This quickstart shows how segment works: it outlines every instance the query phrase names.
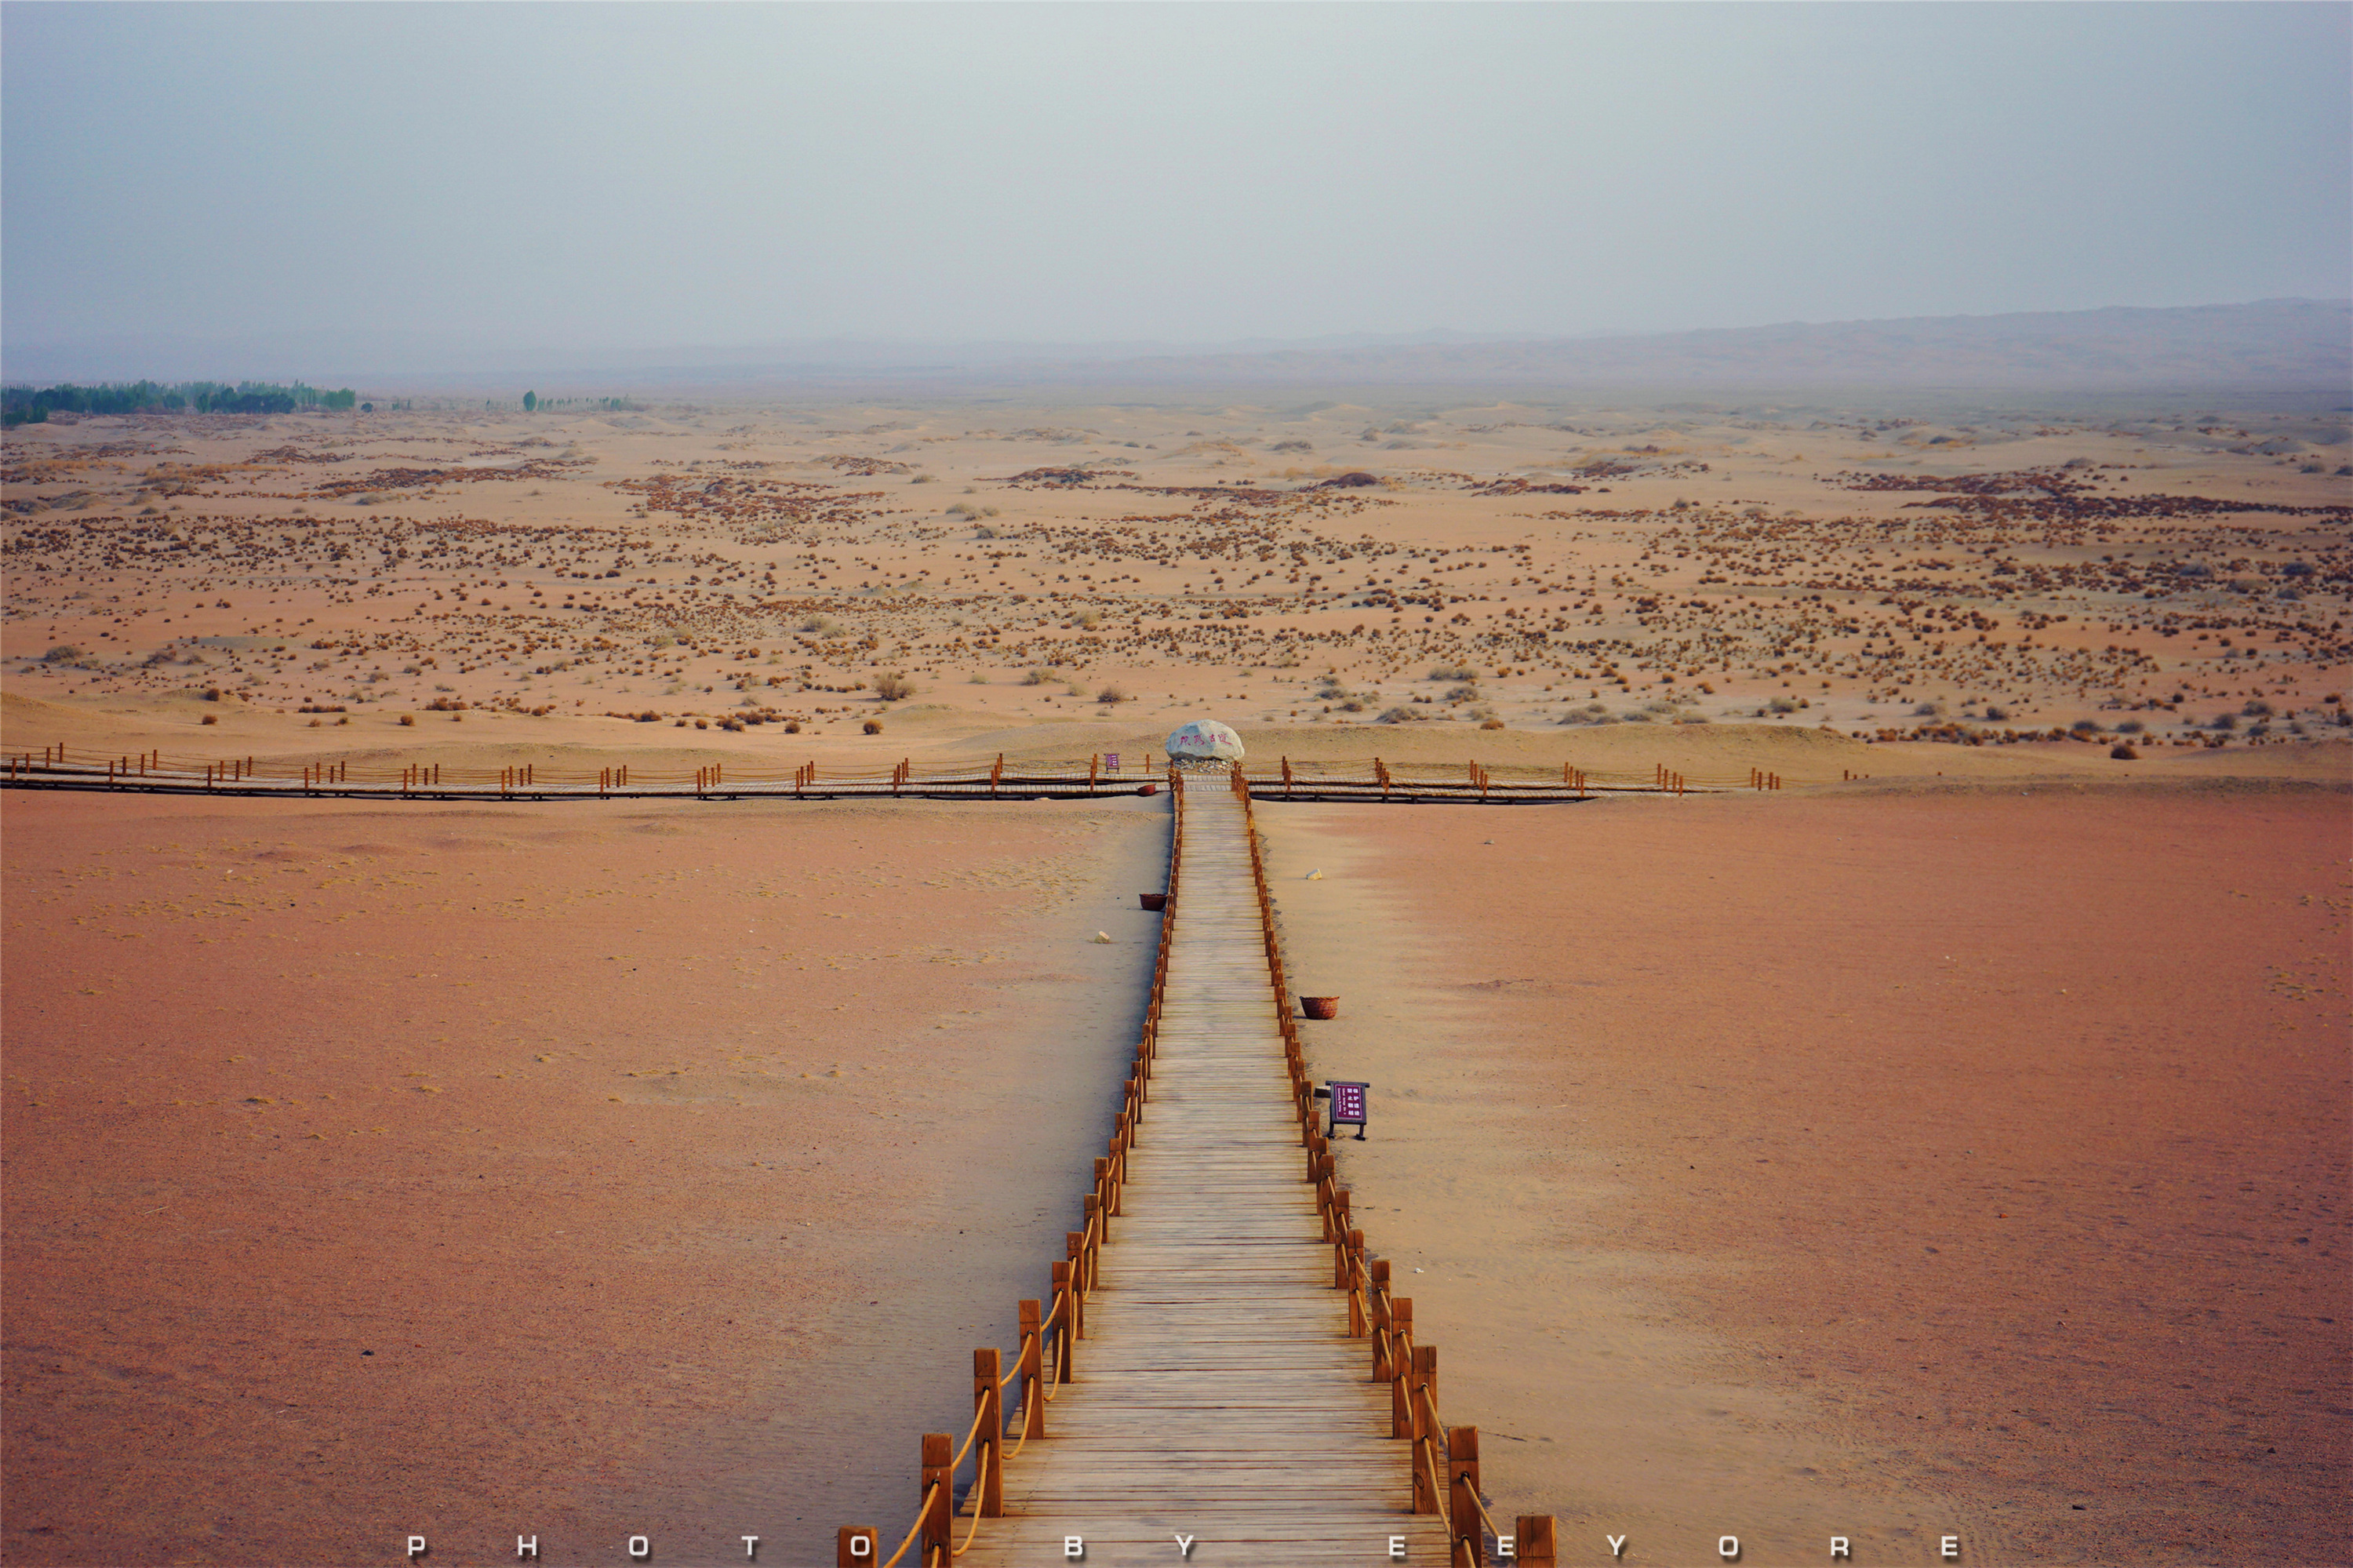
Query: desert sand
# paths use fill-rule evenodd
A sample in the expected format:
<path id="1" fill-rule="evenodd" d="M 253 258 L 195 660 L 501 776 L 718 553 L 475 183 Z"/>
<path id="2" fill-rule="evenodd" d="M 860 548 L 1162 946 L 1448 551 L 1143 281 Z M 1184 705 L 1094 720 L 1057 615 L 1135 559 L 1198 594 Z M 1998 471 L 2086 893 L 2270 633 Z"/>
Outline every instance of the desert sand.
<path id="1" fill-rule="evenodd" d="M 811 1562 L 839 1522 L 897 1517 L 917 1433 L 968 1394 L 953 1348 L 1010 1340 L 1015 1301 L 1043 1293 L 1066 1198 L 1110 1114 L 1158 932 L 1134 893 L 1160 885 L 1167 822 L 1145 804 L 1002 808 L 983 825 L 953 805 L 709 811 L 691 805 L 490 811 L 15 796 L 7 816 L 7 1556 L 22 1562 L 290 1563 L 392 1561 L 420 1532 L 441 1561 L 509 1560 L 518 1532 L 557 1560 L 592 1560 L 645 1532 L 671 1562 L 740 1560 L 742 1533 L 765 1536 L 772 1561 Z"/>
<path id="2" fill-rule="evenodd" d="M 1946 1533 L 1976 1563 L 2333 1562 L 2347 1540 L 2347 1151 L 2351 1148 L 2346 796 L 2312 788 L 1969 789 L 1859 785 L 1804 799 L 1634 799 L 1525 810 L 1263 807 L 1290 965 L 1303 994 L 1340 994 L 1340 1019 L 1305 1025 L 1317 1075 L 1373 1083 L 1368 1139 L 1337 1143 L 1368 1239 L 1410 1283 L 1420 1334 L 1440 1346 L 1451 1419 L 1477 1420 L 1496 1513 L 1556 1512 L 1574 1563 L 1607 1560 L 1606 1535 L 1628 1536 L 1625 1561 L 1697 1563 L 1736 1534 L 1749 1562 L 1816 1562 L 1844 1533 L 1862 1562 L 1928 1562 Z"/>
<path id="3" fill-rule="evenodd" d="M 1374 1136 L 1345 1156 L 1373 1246 L 1409 1267 L 1454 1419 L 1483 1427 L 1496 1512 L 1555 1510 L 1581 1561 L 1695 1561 L 1737 1531 L 1753 1563 L 1818 1560 L 1837 1531 L 1867 1561 L 1926 1561 L 1949 1530 L 1979 1563 L 2320 1561 L 2342 1555 L 2342 1192 L 2353 440 L 2343 415 L 1411 401 L 564 406 L 532 413 L 423 398 L 368 414 L 62 419 L 7 435 L 0 750 L 542 769 L 871 768 L 988 758 L 1142 763 L 1187 718 L 1233 723 L 1259 758 L 1739 780 L 1769 768 L 1779 793 L 1516 809 L 1267 808 L 1300 988 L 1346 993 L 1317 1065 L 1376 1081 Z M 907 1516 L 916 1434 L 963 1419 L 973 1345 L 1011 1346 L 1013 1302 L 1042 1292 L 1132 1041 L 1166 832 L 1166 799 L 1101 805 L 391 804 L 8 794 L 5 806 L 5 1554 L 28 1563 L 381 1561 L 424 1531 L 442 1561 L 505 1560 L 516 1532 L 583 1556 L 650 1531 L 666 1562 L 737 1561 L 742 1533 L 813 1561 L 837 1525 Z"/>
<path id="4" fill-rule="evenodd" d="M 1466 729 L 1752 721 L 1858 737 L 1926 734 L 2028 745 L 2073 733 L 2173 748 L 2283 741 L 2343 728 L 2353 443 L 2342 415 L 2072 420 L 1996 413 L 1945 422 L 1819 408 L 1385 409 L 1343 403 L 1301 410 L 1081 406 L 1036 411 L 761 407 L 84 418 L 14 431 L 7 446 L 9 692 L 99 711 L 174 753 L 218 743 L 343 755 L 445 738 L 525 747 L 674 745 L 682 726 L 725 754 L 865 758 L 985 747 L 995 731 L 1114 718 L 1153 734 L 1207 710 L 1251 726 L 1450 729 L 1440 744 L 1467 753 Z M 9 718 L 8 746 L 70 738 L 47 716 Z"/>

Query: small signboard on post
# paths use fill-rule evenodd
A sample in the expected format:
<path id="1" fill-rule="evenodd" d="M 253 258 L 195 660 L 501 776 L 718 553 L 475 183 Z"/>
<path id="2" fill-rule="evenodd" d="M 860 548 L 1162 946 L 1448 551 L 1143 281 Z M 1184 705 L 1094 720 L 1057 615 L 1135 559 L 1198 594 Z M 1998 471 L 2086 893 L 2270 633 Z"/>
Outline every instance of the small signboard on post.
<path id="1" fill-rule="evenodd" d="M 1115 774 L 1119 772 L 1121 768 L 1120 753 L 1104 754 L 1104 768 L 1106 772 Z"/>
<path id="2" fill-rule="evenodd" d="M 1328 1086 L 1330 1110 L 1327 1137 L 1335 1135 L 1340 1125 L 1352 1124 L 1357 1128 L 1356 1140 L 1364 1140 L 1366 1134 L 1368 1083 L 1335 1081 Z"/>

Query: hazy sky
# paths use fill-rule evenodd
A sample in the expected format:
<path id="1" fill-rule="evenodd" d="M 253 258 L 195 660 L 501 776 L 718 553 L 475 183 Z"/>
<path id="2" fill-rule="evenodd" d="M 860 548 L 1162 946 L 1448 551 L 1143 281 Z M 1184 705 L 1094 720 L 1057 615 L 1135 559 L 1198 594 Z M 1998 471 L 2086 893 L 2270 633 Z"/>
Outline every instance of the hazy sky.
<path id="1" fill-rule="evenodd" d="M 2353 232 L 2348 7 L 2338 4 L 930 5 L 7 5 L 0 10 L 0 309 L 10 346 L 108 336 L 299 334 L 614 347 L 833 338 L 1206 341 L 1440 328 L 1543 334 L 2346 295 Z"/>

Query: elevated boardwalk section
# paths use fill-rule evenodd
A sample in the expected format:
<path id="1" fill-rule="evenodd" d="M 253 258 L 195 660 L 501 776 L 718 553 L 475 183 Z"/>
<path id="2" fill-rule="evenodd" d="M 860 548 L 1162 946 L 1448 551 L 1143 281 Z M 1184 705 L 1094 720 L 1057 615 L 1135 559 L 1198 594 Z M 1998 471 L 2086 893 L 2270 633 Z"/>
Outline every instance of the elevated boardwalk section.
<path id="1" fill-rule="evenodd" d="M 57 745 L 0 753 L 0 786 L 25 789 L 330 799 L 546 801 L 613 799 L 806 800 L 907 798 L 979 800 L 1098 797 L 1156 792 L 1162 770 L 1143 758 L 1100 754 L 1063 763 L 1008 763 L 1001 754 L 991 762 L 917 768 L 910 758 L 886 768 L 825 767 L 814 762 L 783 769 L 754 759 L 681 769 L 616 764 L 591 771 L 531 764 L 489 768 L 346 758 L 178 757 L 157 752 L 113 754 Z M 1548 803 L 1620 793 L 1681 793 L 1780 787 L 1779 776 L 1751 768 L 1745 777 L 1689 778 L 1660 764 L 1644 773 L 1594 773 L 1575 767 L 1491 768 L 1472 761 L 1390 766 L 1376 757 L 1366 763 L 1293 764 L 1286 758 L 1246 770 L 1245 780 L 1265 799 L 1301 801 Z"/>
<path id="2" fill-rule="evenodd" d="M 1021 1340 L 1009 1369 L 993 1347 L 975 1351 L 973 1423 L 960 1444 L 947 1433 L 922 1437 L 916 1520 L 902 1536 L 864 1524 L 839 1531 L 837 1563 L 849 1568 L 1022 1568 L 1048 1564 L 1478 1564 L 1499 1559 L 1554 1568 L 1554 1520 L 1532 1515 L 1499 1530 L 1480 1495 L 1477 1431 L 1440 1419 L 1437 1349 L 1414 1340 L 1411 1301 L 1390 1295 L 1387 1263 L 1367 1257 L 1306 1078 L 1252 821 L 1249 784 L 1239 772 L 1171 777 L 1176 827 L 1159 956 L 1134 1075 L 1046 1298 L 1020 1303 Z"/>
<path id="3" fill-rule="evenodd" d="M 1447 1563 L 1445 1527 L 1435 1515 L 1412 1513 L 1409 1446 L 1393 1439 L 1390 1390 L 1372 1379 L 1368 1341 L 1354 1337 L 1304 1152 L 1268 968 L 1243 803 L 1225 788 L 1190 791 L 1184 831 L 1182 903 L 1169 946 L 1146 1118 L 1130 1152 L 1118 1209 L 1096 1254 L 1075 1381 L 1059 1391 L 1047 1436 L 1008 1469 L 1003 1521 L 984 1525 L 965 1562 L 985 1568 L 1062 1561 L 1066 1539 L 1082 1538 L 1089 1563 L 1177 1563 L 1177 1535 L 1196 1538 L 1201 1563 L 1381 1563 L 1400 1537 L 1408 1563 Z"/>

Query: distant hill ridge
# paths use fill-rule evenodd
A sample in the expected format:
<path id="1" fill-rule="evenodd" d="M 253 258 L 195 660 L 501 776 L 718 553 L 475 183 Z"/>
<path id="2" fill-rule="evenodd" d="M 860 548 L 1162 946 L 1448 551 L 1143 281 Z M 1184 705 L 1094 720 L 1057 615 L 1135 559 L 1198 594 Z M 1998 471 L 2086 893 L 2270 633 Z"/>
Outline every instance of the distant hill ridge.
<path id="1" fill-rule="evenodd" d="M 1031 377 L 1240 385 L 1265 382 L 1447 385 L 1826 386 L 2116 388 L 2168 386 L 2260 387 L 2322 391 L 2353 389 L 2353 301 L 2276 300 L 2244 304 L 1938 317 L 1777 325 L 1637 335 L 1162 356 L 1027 370 Z"/>
<path id="2" fill-rule="evenodd" d="M 491 387 L 512 397 L 531 377 L 620 388 L 776 391 L 786 387 L 915 393 L 1017 386 L 1147 388 L 1408 387 L 1653 391 L 1831 388 L 2142 391 L 2237 390 L 2337 397 L 2353 394 L 2353 300 L 2275 299 L 2250 303 L 1810 323 L 1652 334 L 1559 337 L 1436 331 L 1193 346 L 1152 344 L 944 343 L 841 339 L 642 349 L 470 342 L 417 334 L 360 338 L 309 332 L 209 342 L 137 335 L 10 349 L 9 381 L 163 378 L 179 366 L 299 363 L 335 368 L 338 378 L 376 386 Z"/>

